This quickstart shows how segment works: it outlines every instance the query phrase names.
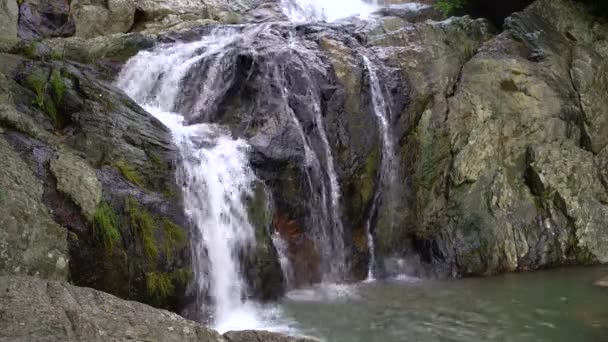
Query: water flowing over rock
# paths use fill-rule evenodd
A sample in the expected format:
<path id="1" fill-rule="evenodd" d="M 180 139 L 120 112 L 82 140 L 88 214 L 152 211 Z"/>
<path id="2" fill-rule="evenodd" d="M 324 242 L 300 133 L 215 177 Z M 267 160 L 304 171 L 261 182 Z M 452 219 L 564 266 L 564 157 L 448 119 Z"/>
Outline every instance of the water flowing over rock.
<path id="1" fill-rule="evenodd" d="M 194 251 L 194 271 L 200 299 L 206 293 L 211 299 L 213 324 L 221 331 L 233 330 L 247 325 L 251 328 L 260 328 L 261 322 L 256 322 L 255 307 L 245 299 L 248 294 L 245 281 L 242 277 L 240 258 L 250 253 L 256 242 L 256 233 L 249 217 L 245 198 L 254 196 L 253 187 L 255 177 L 248 161 L 248 145 L 242 139 L 234 139 L 220 127 L 208 124 L 185 125 L 184 115 L 169 112 L 173 110 L 181 111 L 177 105 L 182 88 L 182 80 L 194 65 L 215 54 L 222 54 L 235 39 L 228 34 L 213 33 L 201 41 L 164 46 L 151 52 L 144 52 L 129 61 L 120 75 L 118 83 L 126 92 L 171 129 L 175 143 L 179 148 L 181 156 L 177 183 L 182 184 L 186 214 L 197 230 L 192 243 Z M 224 75 L 214 68 L 215 74 L 209 74 L 202 85 L 201 95 L 192 109 L 196 112 L 198 108 L 207 108 L 214 99 L 221 84 L 217 81 Z M 263 236 L 269 227 L 261 226 Z M 275 253 L 270 255 L 278 267 Z M 254 208 L 260 212 L 267 208 Z M 202 55 L 197 54 L 203 49 Z"/>

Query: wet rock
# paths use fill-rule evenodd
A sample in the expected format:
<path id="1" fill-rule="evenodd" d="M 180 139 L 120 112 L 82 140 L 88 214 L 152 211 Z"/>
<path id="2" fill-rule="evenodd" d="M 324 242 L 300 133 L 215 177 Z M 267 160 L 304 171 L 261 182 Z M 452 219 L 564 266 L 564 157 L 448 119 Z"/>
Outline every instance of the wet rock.
<path id="1" fill-rule="evenodd" d="M 19 3 L 19 15 L 18 34 L 21 39 L 30 40 L 52 37 L 66 37 L 75 34 L 75 25 L 70 14 L 70 5 L 67 1 L 59 0 L 27 0 Z"/>
<path id="2" fill-rule="evenodd" d="M 120 66 L 130 57 L 134 56 L 137 52 L 152 47 L 156 42 L 156 36 L 147 34 L 137 33 L 129 33 L 127 34 L 118 34 L 108 35 L 87 39 L 79 37 L 57 38 L 46 40 L 42 43 L 50 48 L 50 55 L 60 60 L 71 60 L 83 63 L 96 64 L 116 64 L 115 70 L 110 70 L 110 74 L 115 74 L 120 70 Z"/>

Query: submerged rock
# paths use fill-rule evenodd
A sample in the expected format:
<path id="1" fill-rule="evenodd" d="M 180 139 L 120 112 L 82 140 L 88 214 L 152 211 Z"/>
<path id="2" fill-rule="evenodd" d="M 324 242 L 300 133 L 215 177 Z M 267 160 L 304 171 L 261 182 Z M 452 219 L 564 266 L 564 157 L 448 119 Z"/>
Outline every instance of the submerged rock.
<path id="1" fill-rule="evenodd" d="M 593 283 L 597 286 L 604 287 L 608 287 L 608 276 L 598 279 L 596 282 Z"/>

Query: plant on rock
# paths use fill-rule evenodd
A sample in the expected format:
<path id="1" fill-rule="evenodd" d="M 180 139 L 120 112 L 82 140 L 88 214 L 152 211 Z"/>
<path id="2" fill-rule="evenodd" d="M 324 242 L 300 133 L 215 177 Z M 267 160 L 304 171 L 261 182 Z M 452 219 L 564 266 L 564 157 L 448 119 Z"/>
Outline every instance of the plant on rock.
<path id="1" fill-rule="evenodd" d="M 130 223 L 134 231 L 141 240 L 145 254 L 150 258 L 156 258 L 158 255 L 158 248 L 154 237 L 155 225 L 155 221 L 149 212 L 145 209 L 140 207 L 136 200 L 134 198 L 130 197 L 126 199 L 125 206 L 130 218 Z"/>
<path id="2" fill-rule="evenodd" d="M 435 7 L 439 10 L 445 15 L 449 15 L 454 14 L 463 9 L 467 3 L 467 0 L 438 0 L 435 5 Z"/>
<path id="3" fill-rule="evenodd" d="M 143 188 L 145 184 L 144 180 L 140 173 L 136 170 L 134 166 L 123 160 L 121 160 L 117 162 L 116 161 L 115 165 L 121 173 L 123 177 L 133 184 L 139 187 Z"/>
<path id="4" fill-rule="evenodd" d="M 121 236 L 118 227 L 118 219 L 113 209 L 106 202 L 102 202 L 96 209 L 93 218 L 97 234 L 106 249 L 111 250 L 120 240 Z"/>

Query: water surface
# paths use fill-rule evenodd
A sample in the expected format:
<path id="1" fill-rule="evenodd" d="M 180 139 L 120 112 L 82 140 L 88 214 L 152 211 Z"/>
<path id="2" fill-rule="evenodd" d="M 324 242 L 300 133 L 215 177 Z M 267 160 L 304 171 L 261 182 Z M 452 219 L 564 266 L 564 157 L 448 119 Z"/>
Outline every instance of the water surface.
<path id="1" fill-rule="evenodd" d="M 570 268 L 524 274 L 511 274 L 487 278 L 478 278 L 444 281 L 425 281 L 408 278 L 398 281 L 373 282 L 354 285 L 335 285 L 295 291 L 290 293 L 282 305 L 284 313 L 296 322 L 297 328 L 301 333 L 322 338 L 328 341 L 360 342 L 449 341 L 608 341 L 608 288 L 601 288 L 593 285 L 593 281 L 608 274 L 608 267 Z"/>

